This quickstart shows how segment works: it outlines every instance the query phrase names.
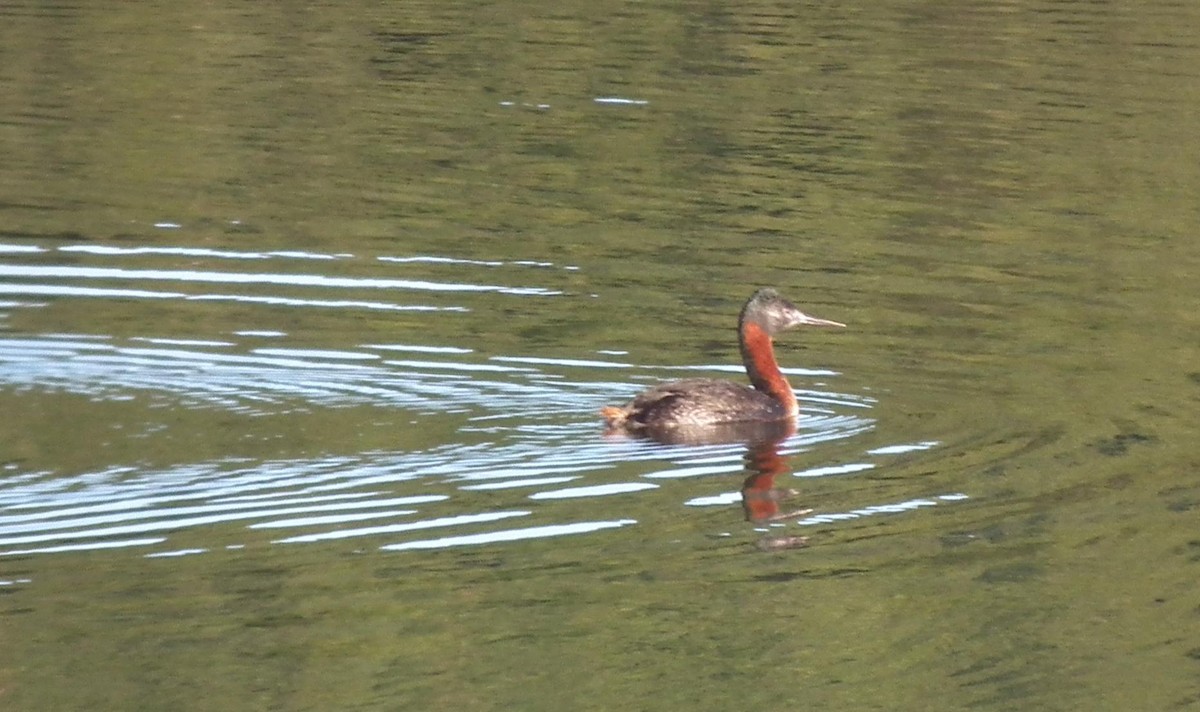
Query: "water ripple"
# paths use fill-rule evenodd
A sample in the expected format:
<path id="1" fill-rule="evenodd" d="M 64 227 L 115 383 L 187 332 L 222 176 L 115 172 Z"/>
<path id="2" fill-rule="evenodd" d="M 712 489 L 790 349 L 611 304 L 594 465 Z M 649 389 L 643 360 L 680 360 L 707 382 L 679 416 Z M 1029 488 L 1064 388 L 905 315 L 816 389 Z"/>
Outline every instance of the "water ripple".
<path id="1" fill-rule="evenodd" d="M 496 531 L 473 535 L 468 535 L 429 540 L 420 540 L 397 544 L 382 546 L 383 550 L 398 551 L 420 549 L 432 549 L 515 541 L 526 539 L 555 537 L 572 534 L 587 533 L 636 524 L 636 520 L 624 519 L 613 521 L 589 522 L 543 526 L 520 529 Z"/>
<path id="2" fill-rule="evenodd" d="M 526 424 L 503 431 L 494 441 L 470 445 L 449 444 L 422 451 L 380 452 L 308 459 L 259 462 L 236 459 L 158 469 L 112 467 L 71 477 L 44 473 L 13 472 L 0 482 L 0 557 L 106 548 L 155 546 L 184 531 L 234 527 L 252 542 L 255 532 L 300 531 L 270 541 L 280 545 L 361 539 L 391 551 L 462 546 L 582 533 L 636 525 L 636 512 L 662 509 L 644 498 L 676 497 L 664 490 L 663 479 L 687 480 L 731 475 L 741 481 L 746 447 L 737 443 L 674 447 L 635 439 L 602 439 L 594 422 L 583 424 Z M 818 419 L 780 447 L 782 453 L 804 451 L 814 442 L 852 438 L 870 428 L 870 421 L 848 415 Z M 386 540 L 391 537 L 433 529 L 475 528 L 438 539 Z M 733 504 L 731 496 L 699 498 L 692 493 L 676 501 L 676 506 Z M 222 546 L 167 548 L 150 556 L 202 555 Z M 511 518 L 541 519 L 522 529 L 498 529 L 489 525 Z M 615 460 L 627 463 L 631 474 L 615 482 L 609 477 Z M 75 348 L 71 341 L 56 341 L 59 353 Z M 107 345 L 88 342 L 87 354 Z M 346 367 L 372 369 L 339 359 Z M 580 500 L 588 504 L 581 517 L 577 504 Z M 24 348 L 43 345 L 27 339 Z"/>
<path id="3" fill-rule="evenodd" d="M 430 355 L 445 355 L 447 359 L 382 360 L 375 345 L 352 349 L 261 348 L 239 353 L 231 342 L 192 340 L 148 345 L 145 337 L 131 343 L 100 339 L 47 338 L 0 338 L 0 383 L 17 388 L 37 387 L 94 396 L 124 397 L 131 391 L 161 391 L 187 400 L 239 410 L 263 411 L 297 399 L 316 405 L 386 404 L 426 412 L 472 409 L 488 412 L 592 412 L 598 404 L 594 400 L 602 385 L 590 393 L 567 382 L 544 378 L 545 372 L 532 367 L 503 366 L 462 359 L 470 350 L 430 347 Z M 479 374 L 493 374 L 499 378 L 481 378 Z M 464 373 L 460 376 L 447 375 L 447 371 Z"/>
<path id="4" fill-rule="evenodd" d="M 0 336 L 0 386 L 13 391 L 59 391 L 95 399 L 127 400 L 149 392 L 152 404 L 191 407 L 199 414 L 220 409 L 257 415 L 364 404 L 403 411 L 414 421 L 426 414 L 458 414 L 457 432 L 483 442 L 450 442 L 429 448 L 263 461 L 234 458 L 158 468 L 116 464 L 73 476 L 7 466 L 0 482 L 0 557 L 119 548 L 144 548 L 150 558 L 202 556 L 254 544 L 290 545 L 345 541 L 396 551 L 480 545 L 632 527 L 659 513 L 699 506 L 736 508 L 748 468 L 744 443 L 663 444 L 632 438 L 604 437 L 593 414 L 601 404 L 625 400 L 645 382 L 697 371 L 736 371 L 724 365 L 671 368 L 603 358 L 552 358 L 535 355 L 481 353 L 453 344 L 376 342 L 327 348 L 288 341 L 284 332 L 248 330 L 214 335 L 112 337 L 70 333 Z M 800 430 L 778 445 L 778 456 L 786 459 L 838 441 L 845 443 L 873 431 L 874 398 L 810 387 L 796 391 L 807 415 Z M 42 274 L 75 279 L 198 280 L 318 286 L 324 288 L 399 286 L 405 281 L 220 272 L 45 267 Z M 845 477 L 873 469 L 880 458 L 936 447 L 935 441 L 882 445 L 792 472 L 795 478 Z M 950 499 L 931 497 L 898 504 L 873 504 L 820 520 L 824 525 L 879 513 L 902 512 Z M 836 376 L 834 371 L 789 369 L 788 373 L 808 378 Z M 188 538 L 219 536 L 221 544 L 172 541 L 189 531 Z M 528 526 L 503 528 L 508 519 L 526 519 Z M 73 285 L 41 285 L 48 289 L 91 290 Z M 187 299 L 221 297 L 152 292 Z M 604 380 L 596 377 L 616 370 L 623 378 Z M 430 530 L 448 530 L 443 537 L 420 536 Z M 96 287 L 103 294 L 129 290 Z M 259 337 L 278 339 L 264 348 Z M 39 285 L 0 285 L 35 290 Z M 475 285 L 476 290 L 508 288 Z"/>
<path id="5" fill-rule="evenodd" d="M 0 276 L 22 278 L 93 279 L 110 279 L 140 281 L 164 281 L 250 285 L 275 285 L 367 289 L 393 289 L 454 292 L 492 292 L 520 295 L 558 295 L 559 291 L 537 287 L 509 287 L 503 286 L 373 277 L 339 277 L 317 274 L 298 274 L 231 272 L 192 270 L 176 270 L 0 264 Z"/>

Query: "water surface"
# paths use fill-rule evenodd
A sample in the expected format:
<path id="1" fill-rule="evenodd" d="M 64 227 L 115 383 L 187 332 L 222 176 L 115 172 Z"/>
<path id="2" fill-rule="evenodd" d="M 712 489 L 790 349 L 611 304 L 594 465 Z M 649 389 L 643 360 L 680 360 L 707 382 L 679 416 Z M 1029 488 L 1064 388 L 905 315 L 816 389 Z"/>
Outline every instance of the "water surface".
<path id="1" fill-rule="evenodd" d="M 758 3 L 726 8 L 654 4 L 599 6 L 310 5 L 301 12 L 264 6 L 140 4 L 114 11 L 60 3 L 10 6 L 0 27 L 0 144 L 0 636 L 0 697 L 6 709 L 780 709 L 1187 709 L 1200 704 L 1195 590 L 1200 466 L 1193 443 L 1200 393 L 1198 209 L 1196 12 L 1172 2 L 1116 7 L 1071 2 L 829 7 Z M 733 323 L 745 297 L 764 284 L 850 329 L 786 334 L 777 346 L 807 416 L 778 443 L 669 443 L 605 436 L 595 413 L 662 379 L 701 375 L 741 379 Z"/>

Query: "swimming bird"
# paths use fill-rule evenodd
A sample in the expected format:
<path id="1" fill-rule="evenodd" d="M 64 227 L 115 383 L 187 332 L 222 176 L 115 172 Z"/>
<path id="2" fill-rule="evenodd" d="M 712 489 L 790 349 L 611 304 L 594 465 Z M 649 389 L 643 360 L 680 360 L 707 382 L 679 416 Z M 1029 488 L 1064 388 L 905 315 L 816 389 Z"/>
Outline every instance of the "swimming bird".
<path id="1" fill-rule="evenodd" d="M 771 287 L 756 290 L 741 310 L 738 323 L 738 336 L 742 359 L 752 387 L 723 380 L 702 378 L 678 380 L 657 385 L 645 391 L 623 406 L 607 406 L 600 411 L 610 430 L 624 430 L 632 432 L 715 426 L 732 423 L 793 421 L 799 414 L 798 404 L 792 389 L 779 367 L 774 354 L 772 338 L 778 333 L 799 326 L 845 327 L 842 323 L 807 315 Z"/>

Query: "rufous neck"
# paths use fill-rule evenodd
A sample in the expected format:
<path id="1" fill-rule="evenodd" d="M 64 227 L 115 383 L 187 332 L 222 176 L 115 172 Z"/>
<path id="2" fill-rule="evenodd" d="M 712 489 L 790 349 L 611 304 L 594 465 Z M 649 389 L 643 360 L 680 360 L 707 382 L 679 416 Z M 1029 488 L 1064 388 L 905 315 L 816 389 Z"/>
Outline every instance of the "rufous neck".
<path id="1" fill-rule="evenodd" d="M 754 388 L 768 395 L 778 402 L 794 417 L 799 409 L 794 394 L 790 385 L 780 369 L 774 355 L 771 337 L 762 327 L 751 321 L 746 321 L 741 325 L 739 339 L 744 366 Z"/>

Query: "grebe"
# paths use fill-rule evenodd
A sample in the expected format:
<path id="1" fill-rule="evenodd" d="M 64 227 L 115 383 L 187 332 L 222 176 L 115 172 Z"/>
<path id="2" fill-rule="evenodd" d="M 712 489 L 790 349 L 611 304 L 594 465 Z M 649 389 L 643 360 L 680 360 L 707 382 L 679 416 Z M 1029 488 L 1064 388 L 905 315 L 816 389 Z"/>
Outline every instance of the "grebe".
<path id="1" fill-rule="evenodd" d="M 600 411 L 610 429 L 623 429 L 634 432 L 660 429 L 705 427 L 732 423 L 790 421 L 798 416 L 798 405 L 790 384 L 780 370 L 773 352 L 772 337 L 781 331 L 798 326 L 846 326 L 841 323 L 809 316 L 785 299 L 773 288 L 761 288 L 752 295 L 740 313 L 738 331 L 742 359 L 753 388 L 727 381 L 708 379 L 686 379 L 653 386 L 622 407 L 608 406 Z"/>

